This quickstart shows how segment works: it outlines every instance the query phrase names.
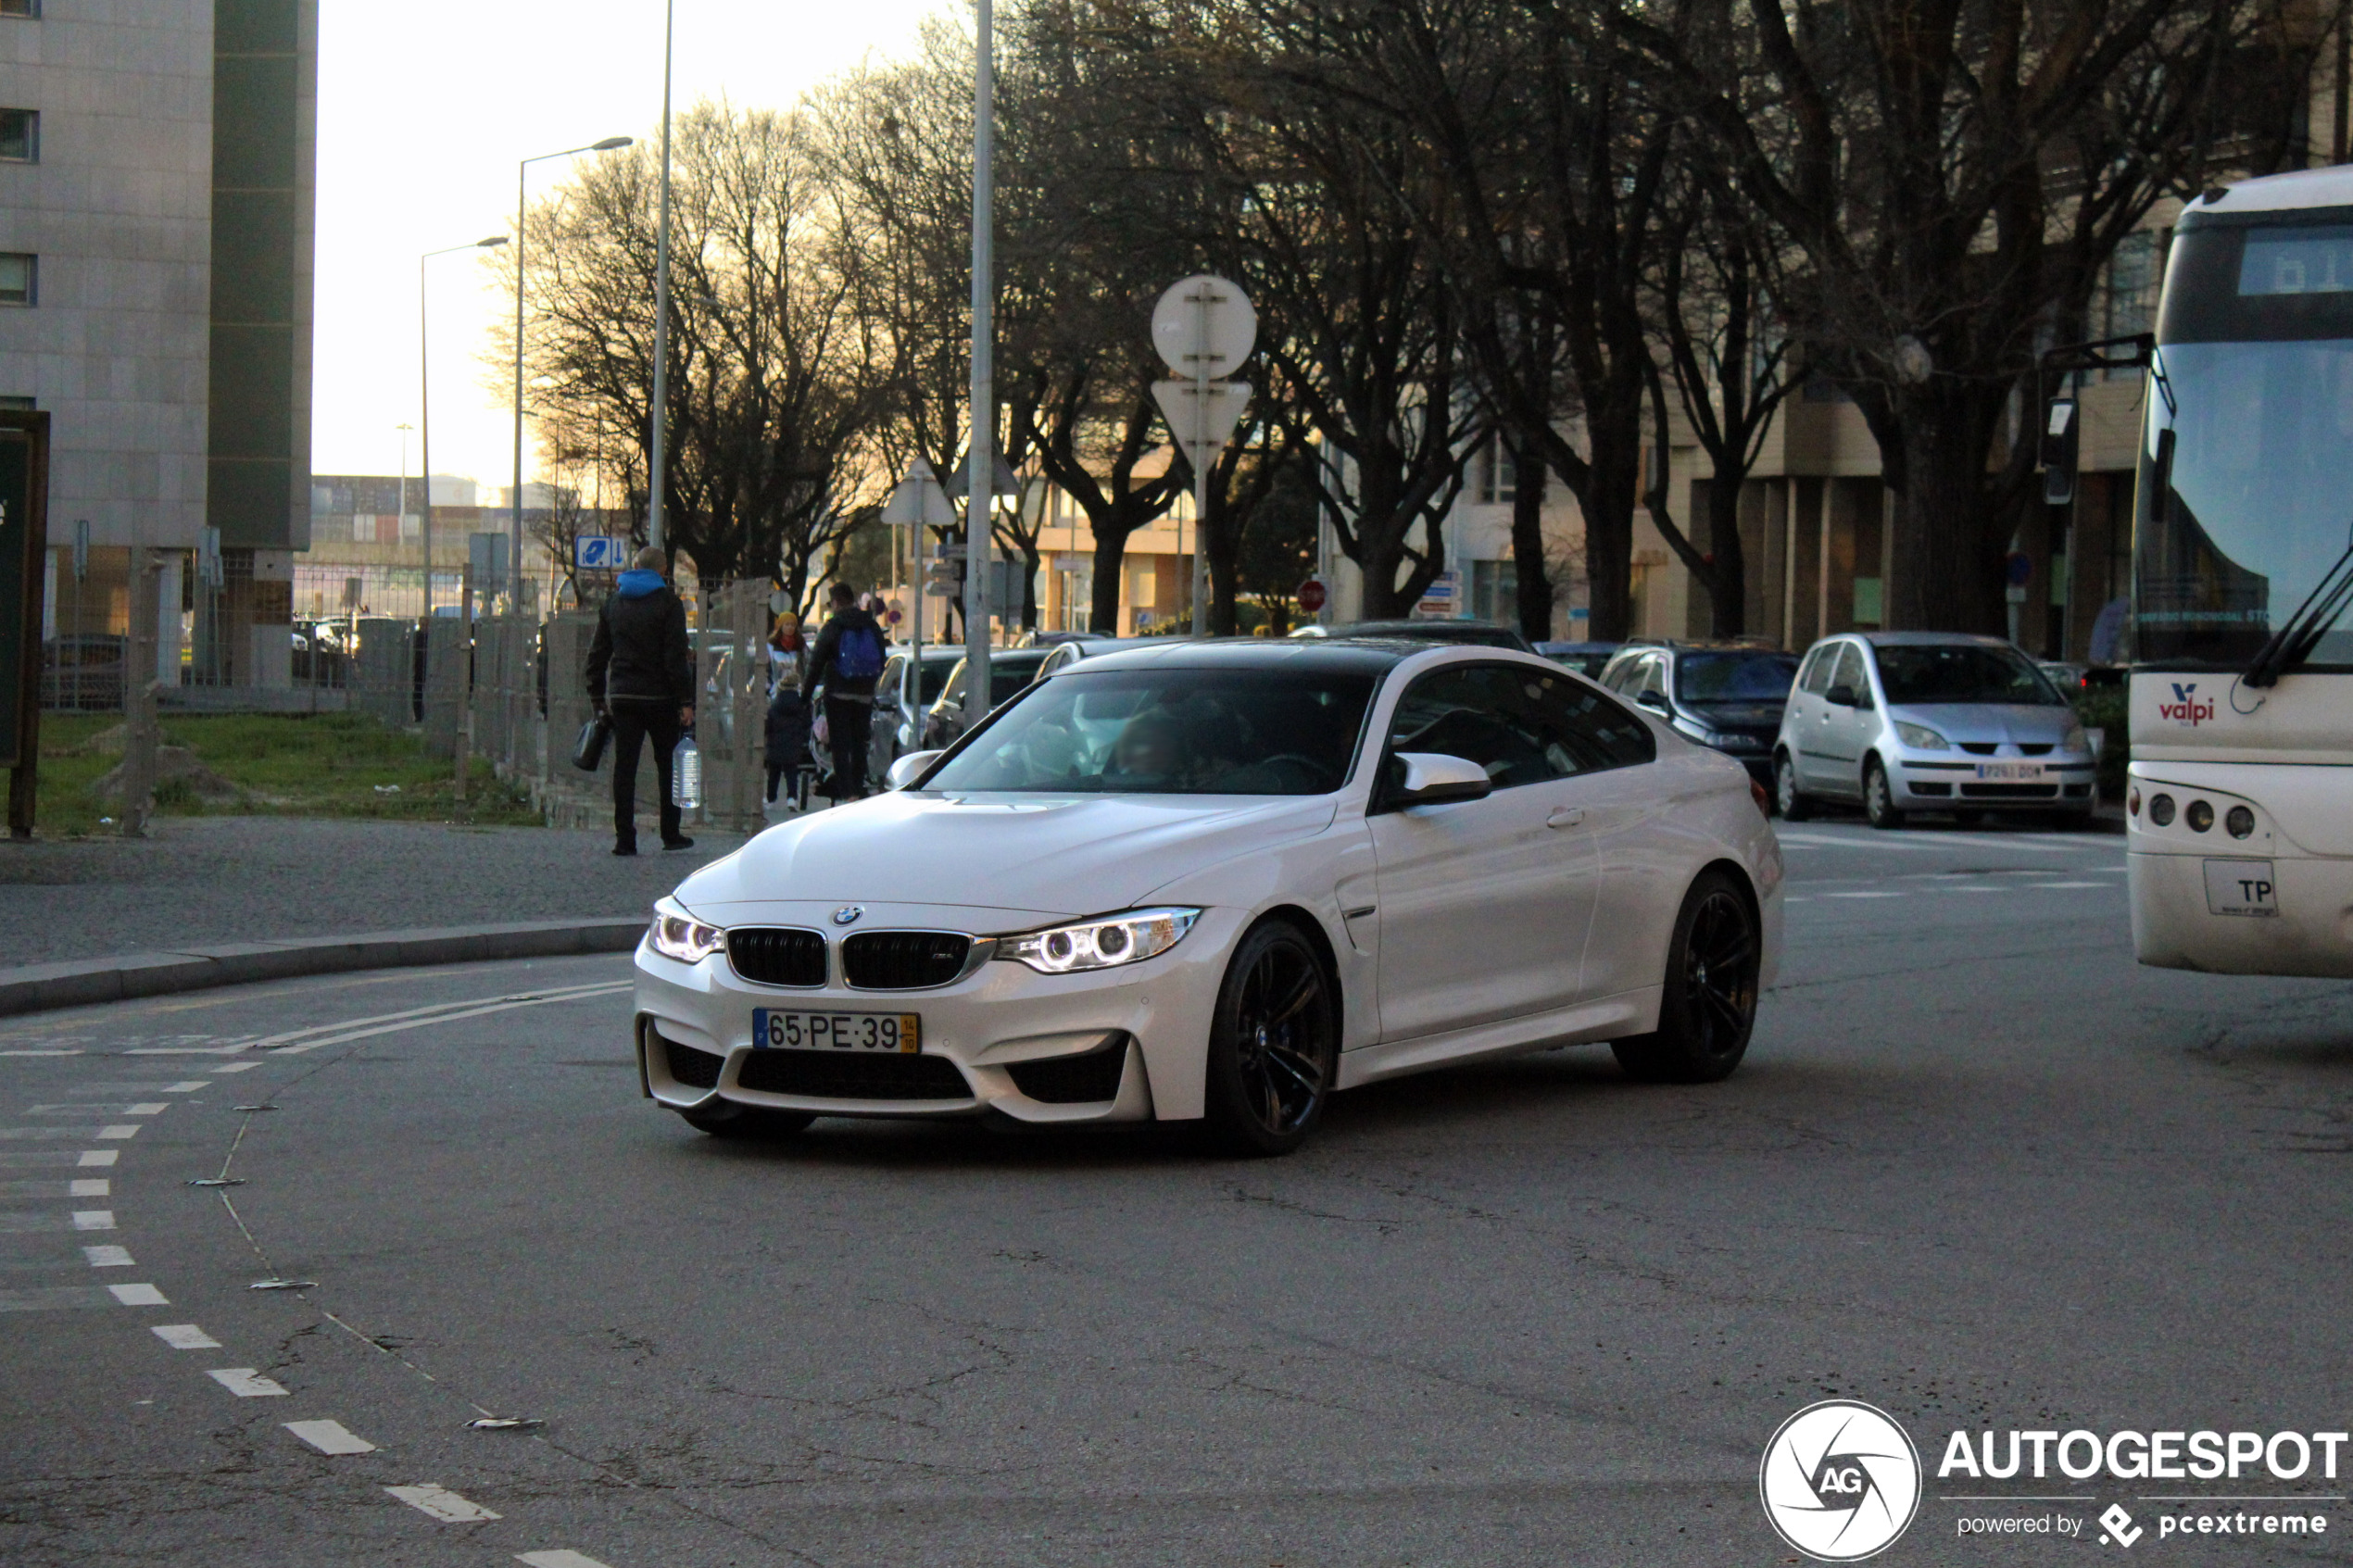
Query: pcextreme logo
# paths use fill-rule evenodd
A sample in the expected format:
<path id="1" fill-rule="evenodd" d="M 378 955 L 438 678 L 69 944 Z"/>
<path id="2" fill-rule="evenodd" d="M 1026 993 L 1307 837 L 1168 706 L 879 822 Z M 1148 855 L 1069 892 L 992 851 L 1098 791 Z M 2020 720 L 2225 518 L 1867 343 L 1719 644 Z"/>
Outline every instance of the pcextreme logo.
<path id="1" fill-rule="evenodd" d="M 1921 1461 L 1906 1432 L 1885 1412 L 1859 1401 L 1828 1400 L 1806 1407 L 1784 1422 L 1768 1441 L 1760 1469 L 1760 1496 L 1768 1520 L 1784 1542 L 1818 1562 L 1857 1562 L 1880 1552 L 1902 1536 L 1917 1512 L 1921 1494 Z"/>
<path id="2" fill-rule="evenodd" d="M 2161 721 L 2193 728 L 2216 717 L 2216 705 L 2212 699 L 2200 700 L 2196 696 L 2196 683 L 2169 683 L 2175 699 L 2171 703 L 2160 701 L 2158 707 L 2158 716 Z"/>

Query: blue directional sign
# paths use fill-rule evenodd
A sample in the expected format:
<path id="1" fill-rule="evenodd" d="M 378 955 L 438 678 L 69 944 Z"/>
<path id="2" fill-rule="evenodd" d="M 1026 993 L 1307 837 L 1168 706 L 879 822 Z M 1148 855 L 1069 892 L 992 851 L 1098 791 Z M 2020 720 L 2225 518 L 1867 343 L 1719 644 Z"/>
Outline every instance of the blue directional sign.
<path id="1" fill-rule="evenodd" d="M 620 571 L 625 563 L 627 553 L 627 541 L 622 538 L 583 535 L 575 538 L 575 566 L 584 570 Z"/>

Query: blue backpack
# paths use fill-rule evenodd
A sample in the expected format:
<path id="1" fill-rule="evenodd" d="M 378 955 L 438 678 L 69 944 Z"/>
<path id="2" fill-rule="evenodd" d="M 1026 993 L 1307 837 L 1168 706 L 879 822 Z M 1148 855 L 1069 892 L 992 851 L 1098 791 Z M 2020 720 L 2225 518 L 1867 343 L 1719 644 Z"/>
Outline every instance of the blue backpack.
<path id="1" fill-rule="evenodd" d="M 883 645 L 879 633 L 871 626 L 853 626 L 845 629 L 839 640 L 833 662 L 834 673 L 846 680 L 878 679 L 884 665 Z"/>

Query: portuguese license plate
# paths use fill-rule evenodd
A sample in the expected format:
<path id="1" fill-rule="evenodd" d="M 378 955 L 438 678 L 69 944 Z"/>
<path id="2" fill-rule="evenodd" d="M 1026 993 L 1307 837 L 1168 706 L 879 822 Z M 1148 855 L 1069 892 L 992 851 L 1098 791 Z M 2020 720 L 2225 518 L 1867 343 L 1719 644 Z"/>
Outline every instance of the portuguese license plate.
<path id="1" fill-rule="evenodd" d="M 2046 782 L 2045 765 L 2038 762 L 1993 762 L 1976 764 L 1975 776 L 1979 781 L 2039 784 Z"/>
<path id="2" fill-rule="evenodd" d="M 921 1050 L 920 1015 L 763 1010 L 754 1010 L 752 1045 L 756 1048 L 875 1051 L 913 1055 Z"/>

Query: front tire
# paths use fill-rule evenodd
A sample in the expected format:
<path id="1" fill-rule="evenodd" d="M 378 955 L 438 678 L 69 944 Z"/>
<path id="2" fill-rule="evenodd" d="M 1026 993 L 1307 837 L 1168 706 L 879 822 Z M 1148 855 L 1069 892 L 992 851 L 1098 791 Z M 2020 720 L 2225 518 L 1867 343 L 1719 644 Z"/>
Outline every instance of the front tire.
<path id="1" fill-rule="evenodd" d="M 1684 899 L 1670 944 L 1657 1028 L 1654 1033 L 1612 1043 L 1613 1053 L 1627 1074 L 1638 1081 L 1692 1084 L 1719 1081 L 1735 1070 L 1744 1054 L 1753 1029 L 1761 968 L 1761 937 L 1756 914 L 1741 885 L 1725 872 L 1708 872 L 1697 878 Z"/>
<path id="2" fill-rule="evenodd" d="M 814 1114 L 752 1108 L 719 1100 L 677 1112 L 688 1125 L 710 1136 L 726 1138 L 752 1138 L 791 1135 L 807 1128 L 815 1119 Z"/>
<path id="3" fill-rule="evenodd" d="M 1320 1120 L 1336 1079 L 1340 1010 L 1335 987 L 1318 951 L 1294 925 L 1276 919 L 1252 929 L 1239 944 L 1228 967 L 1214 1016 L 1206 1070 L 1206 1122 L 1212 1139 L 1231 1153 L 1258 1157 L 1286 1154 L 1299 1147 Z"/>
<path id="4" fill-rule="evenodd" d="M 1885 766 L 1874 756 L 1866 761 L 1863 784 L 1864 801 L 1867 818 L 1872 828 L 1883 830 L 1899 829 L 1905 825 L 1905 813 L 1895 806 Z"/>
<path id="5" fill-rule="evenodd" d="M 1780 816 L 1791 822 L 1804 822 L 1814 815 L 1813 800 L 1799 789 L 1793 759 L 1785 753 L 1775 760 L 1775 804 Z"/>

